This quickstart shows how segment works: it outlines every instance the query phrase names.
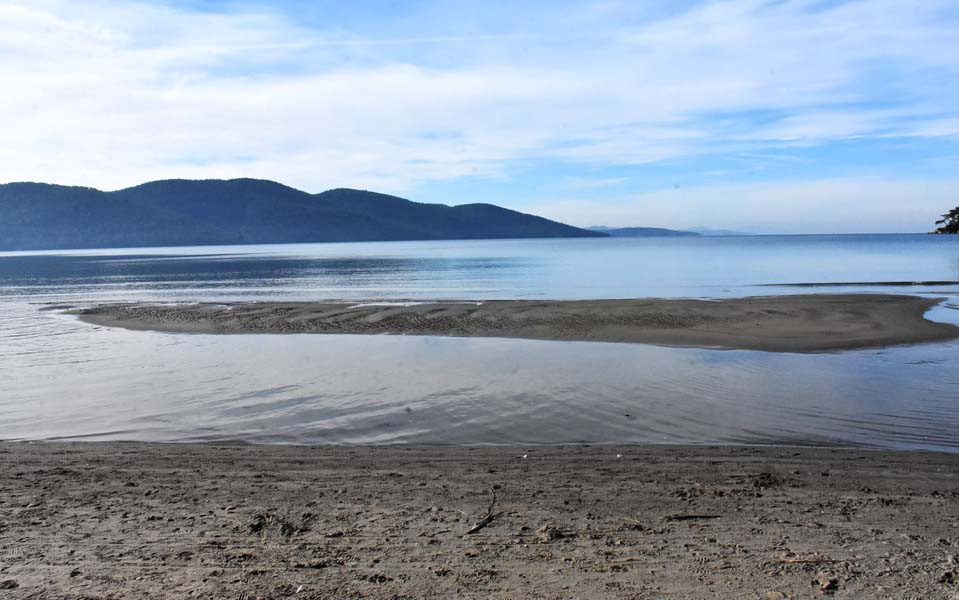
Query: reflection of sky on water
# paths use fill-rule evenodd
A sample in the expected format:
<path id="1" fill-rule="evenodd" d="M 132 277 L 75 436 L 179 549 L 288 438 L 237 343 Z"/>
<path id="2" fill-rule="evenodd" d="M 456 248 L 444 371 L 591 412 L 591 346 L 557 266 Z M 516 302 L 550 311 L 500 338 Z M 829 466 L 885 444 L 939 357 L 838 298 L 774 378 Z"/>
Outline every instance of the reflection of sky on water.
<path id="1" fill-rule="evenodd" d="M 928 294 L 929 297 L 937 298 L 941 298 L 945 297 L 946 299 L 935 306 L 926 313 L 926 318 L 933 321 L 948 323 L 959 325 L 959 296 L 947 296 L 944 294 Z"/>
<path id="2" fill-rule="evenodd" d="M 78 288 L 95 288 L 99 293 L 148 292 L 180 292 L 205 289 L 229 294 L 242 292 L 246 289 L 276 289 L 280 294 L 288 295 L 301 290 L 341 290 L 348 295 L 353 288 L 377 287 L 384 281 L 401 281 L 408 287 L 417 280 L 433 283 L 438 279 L 443 280 L 437 291 L 445 291 L 475 273 L 491 269 L 503 273 L 516 265 L 510 259 L 466 258 L 441 259 L 419 258 L 279 258 L 223 255 L 219 256 L 130 258 L 74 256 L 29 256 L 0 259 L 0 276 L 7 289 L 17 289 L 20 293 L 34 294 L 38 291 L 69 294 Z"/>
<path id="3" fill-rule="evenodd" d="M 0 254 L 0 294 L 71 293 L 78 286 L 101 297 L 122 295 L 196 299 L 197 294 L 220 299 L 272 295 L 289 299 L 462 298 L 601 298 L 659 296 L 723 297 L 747 295 L 870 290 L 888 292 L 903 288 L 863 287 L 819 288 L 757 287 L 780 283 L 883 281 L 959 281 L 959 240 L 949 236 L 905 235 L 849 236 L 766 236 L 719 238 L 635 238 L 560 240 L 520 240 L 210 247 Z M 959 294 L 959 286 L 909 286 L 909 292 L 943 291 Z"/>
<path id="4" fill-rule="evenodd" d="M 953 345 L 933 345 L 836 354 L 806 355 L 662 348 L 642 345 L 388 336 L 243 335 L 231 336 L 161 334 L 96 328 L 53 313 L 36 313 L 33 306 L 19 305 L 22 326 L 45 334 L 0 338 L 0 359 L 17 368 L 0 371 L 0 416 L 5 438 L 60 438 L 175 440 L 242 439 L 261 442 L 318 443 L 509 443 L 694 442 L 820 444 L 959 449 L 959 419 L 955 401 L 959 390 L 959 350 Z"/>
<path id="5" fill-rule="evenodd" d="M 793 238 L 725 238 L 662 240 L 559 240 L 353 244 L 118 251 L 0 255 L 0 439 L 53 438 L 175 440 L 243 439 L 262 442 L 436 443 L 695 442 L 829 444 L 959 450 L 959 348 L 948 344 L 817 355 L 675 349 L 637 345 L 411 337 L 174 335 L 95 328 L 41 308 L 43 304 L 135 299 L 174 301 L 245 299 L 307 299 L 566 298 L 665 296 L 715 297 L 772 293 L 846 292 L 864 289 L 751 287 L 772 282 L 927 280 L 959 280 L 959 244 L 933 236 L 812 236 Z M 954 298 L 929 313 L 933 319 L 955 319 L 959 288 L 876 288 L 882 292 L 941 292 Z"/>

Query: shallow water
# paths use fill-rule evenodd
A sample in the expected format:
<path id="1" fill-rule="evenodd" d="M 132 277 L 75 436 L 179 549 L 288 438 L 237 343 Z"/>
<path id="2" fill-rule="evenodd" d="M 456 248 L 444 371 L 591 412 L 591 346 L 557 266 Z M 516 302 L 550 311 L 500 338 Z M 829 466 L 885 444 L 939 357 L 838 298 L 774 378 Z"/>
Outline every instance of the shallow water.
<path id="1" fill-rule="evenodd" d="M 219 336 L 123 331 L 86 325 L 45 306 L 121 300 L 381 299 L 567 298 L 665 296 L 720 297 L 757 294 L 844 291 L 906 292 L 959 297 L 959 286 L 941 284 L 909 287 L 859 286 L 824 288 L 763 287 L 771 283 L 959 280 L 959 239 L 940 236 L 797 236 L 793 237 L 650 240 L 552 240 L 311 245 L 18 254 L 0 256 L 0 439 L 248 440 L 257 442 L 330 443 L 525 444 L 659 442 L 845 445 L 959 451 L 959 345 L 945 344 L 814 355 L 665 348 L 642 345 L 384 336 L 239 335 Z M 939 320 L 956 320 L 955 299 L 930 313 Z"/>

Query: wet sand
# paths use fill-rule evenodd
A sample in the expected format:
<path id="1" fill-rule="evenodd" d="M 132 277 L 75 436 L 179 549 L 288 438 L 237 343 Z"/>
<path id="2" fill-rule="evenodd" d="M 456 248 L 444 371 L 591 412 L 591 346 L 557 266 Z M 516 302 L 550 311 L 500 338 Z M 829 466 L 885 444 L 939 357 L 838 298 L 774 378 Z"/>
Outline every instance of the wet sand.
<path id="1" fill-rule="evenodd" d="M 959 597 L 959 454 L 787 448 L 626 446 L 616 447 L 498 448 L 306 447 L 103 443 L 0 443 L 0 598 L 551 598 L 927 598 Z M 479 531 L 467 532 L 493 515 Z"/>
<path id="2" fill-rule="evenodd" d="M 902 295 L 843 294 L 737 298 L 718 301 L 663 299 L 561 301 L 522 300 L 400 305 L 358 305 L 354 303 L 255 303 L 174 305 L 110 304 L 77 311 L 82 320 L 99 325 L 171 332 L 219 333 L 225 334 L 260 333 L 396 334 L 520 338 L 546 340 L 649 343 L 658 345 L 791 352 L 814 352 L 942 341 L 959 338 L 959 327 L 925 320 L 924 313 L 939 300 Z"/>

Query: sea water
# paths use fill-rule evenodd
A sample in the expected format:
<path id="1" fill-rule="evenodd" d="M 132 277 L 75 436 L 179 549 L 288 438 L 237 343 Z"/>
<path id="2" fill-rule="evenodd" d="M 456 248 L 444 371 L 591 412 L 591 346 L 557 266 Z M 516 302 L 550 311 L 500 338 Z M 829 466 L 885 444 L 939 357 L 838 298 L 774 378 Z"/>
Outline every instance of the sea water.
<path id="1" fill-rule="evenodd" d="M 126 331 L 89 325 L 63 313 L 63 307 L 118 301 L 193 302 L 197 301 L 308 300 L 387 301 L 665 297 L 719 298 L 769 294 L 853 292 L 916 293 L 943 299 L 930 318 L 959 322 L 959 237 L 920 235 L 860 235 L 454 241 L 95 250 L 0 254 L 0 439 L 62 439 L 180 441 L 238 440 L 280 443 L 535 444 L 586 443 L 747 443 L 959 450 L 959 344 L 949 343 L 818 354 L 792 354 L 671 348 L 631 344 L 398 336 L 240 335 L 225 336 Z"/>

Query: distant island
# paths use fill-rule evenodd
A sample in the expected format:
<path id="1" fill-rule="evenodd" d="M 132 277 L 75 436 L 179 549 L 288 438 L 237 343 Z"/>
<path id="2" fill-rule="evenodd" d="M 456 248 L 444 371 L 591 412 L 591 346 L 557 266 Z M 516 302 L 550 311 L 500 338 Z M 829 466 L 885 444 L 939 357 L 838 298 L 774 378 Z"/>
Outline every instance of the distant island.
<path id="1" fill-rule="evenodd" d="M 754 233 L 749 233 L 741 231 L 722 229 L 716 229 L 704 227 L 692 227 L 687 230 L 708 237 L 721 237 L 744 236 L 757 235 Z"/>
<path id="2" fill-rule="evenodd" d="M 702 234 L 696 232 L 652 227 L 628 227 L 614 228 L 603 226 L 595 226 L 588 228 L 588 230 L 614 237 L 697 237 Z"/>
<path id="3" fill-rule="evenodd" d="M 684 230 L 680 230 L 652 227 L 623 227 L 591 226 L 588 230 L 605 234 L 612 237 L 722 237 L 755 235 L 748 233 L 731 230 L 700 227 L 694 227 Z"/>
<path id="4" fill-rule="evenodd" d="M 576 237 L 606 237 L 605 233 L 587 230 L 488 204 L 443 205 L 418 203 L 390 195 L 352 189 L 334 189 L 313 195 L 272 181 L 252 179 L 225 180 L 161 180 L 109 193 L 86 187 L 74 187 L 37 183 L 13 183 L 0 185 L 0 250 L 27 250 L 202 245 L 375 241 Z"/>

